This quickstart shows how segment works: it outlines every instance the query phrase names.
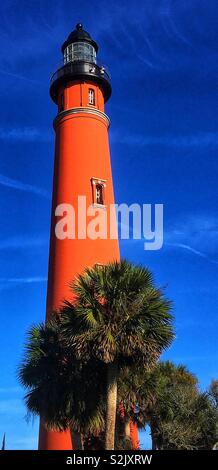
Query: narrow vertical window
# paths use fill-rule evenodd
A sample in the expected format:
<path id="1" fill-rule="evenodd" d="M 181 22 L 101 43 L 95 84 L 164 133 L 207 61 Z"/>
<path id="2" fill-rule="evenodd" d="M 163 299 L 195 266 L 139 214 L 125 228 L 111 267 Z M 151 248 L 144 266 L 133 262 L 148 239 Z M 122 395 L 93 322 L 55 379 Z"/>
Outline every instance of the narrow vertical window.
<path id="1" fill-rule="evenodd" d="M 99 206 L 105 207 L 105 196 L 106 180 L 103 180 L 98 178 L 92 177 L 91 180 L 92 186 L 92 190 L 93 204 L 95 204 Z"/>
<path id="2" fill-rule="evenodd" d="M 93 89 L 89 88 L 88 93 L 88 104 L 93 105 L 95 105 L 95 93 Z"/>
<path id="3" fill-rule="evenodd" d="M 96 187 L 96 203 L 102 205 L 104 204 L 103 195 L 103 185 L 99 184 L 97 184 Z"/>

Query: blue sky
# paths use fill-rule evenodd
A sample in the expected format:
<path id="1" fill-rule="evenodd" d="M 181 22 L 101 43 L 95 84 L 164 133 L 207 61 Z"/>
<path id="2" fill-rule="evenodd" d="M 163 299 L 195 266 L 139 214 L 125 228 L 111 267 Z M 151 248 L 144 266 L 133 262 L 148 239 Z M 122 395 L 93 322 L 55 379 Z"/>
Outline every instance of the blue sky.
<path id="1" fill-rule="evenodd" d="M 217 188 L 218 169 L 217 152 L 218 145 L 215 78 L 217 74 L 217 6 L 215 0 L 186 0 L 86 1 L 74 2 L 65 0 L 47 1 L 4 0 L 0 7 L 1 62 L 0 73 L 1 114 L 0 119 L 0 187 L 1 209 L 0 252 L 0 302 L 1 318 L 0 341 L 0 438 L 6 432 L 6 446 L 11 449 L 31 449 L 37 446 L 38 422 L 26 424 L 22 400 L 23 392 L 16 381 L 16 369 L 21 357 L 25 333 L 30 324 L 44 319 L 45 307 L 52 175 L 53 171 L 54 137 L 52 123 L 57 111 L 48 94 L 49 78 L 60 64 L 61 59 L 60 46 L 79 20 L 100 45 L 99 60 L 109 67 L 112 77 L 113 94 L 106 110 L 111 119 L 110 137 L 111 153 L 116 201 L 129 203 L 164 203 L 164 248 L 156 252 L 144 251 L 142 241 L 121 241 L 120 246 L 122 256 L 150 267 L 158 284 L 166 287 L 167 295 L 173 300 L 177 337 L 164 357 L 187 365 L 198 377 L 202 388 L 207 387 L 212 379 L 218 376 L 217 369 L 218 354 L 217 349 L 218 253 Z"/>

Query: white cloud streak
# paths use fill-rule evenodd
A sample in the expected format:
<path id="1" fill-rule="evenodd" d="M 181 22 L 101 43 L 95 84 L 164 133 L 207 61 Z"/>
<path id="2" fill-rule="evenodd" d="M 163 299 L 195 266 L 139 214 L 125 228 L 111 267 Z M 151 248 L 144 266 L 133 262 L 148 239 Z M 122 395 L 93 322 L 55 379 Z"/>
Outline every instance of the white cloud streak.
<path id="1" fill-rule="evenodd" d="M 13 415 L 16 414 L 22 414 L 23 412 L 23 408 L 22 401 L 17 399 L 11 399 L 7 400 L 1 400 L 0 403 L 0 414 L 12 413 Z"/>
<path id="2" fill-rule="evenodd" d="M 0 174 L 0 185 L 11 188 L 26 192 L 29 192 L 48 199 L 50 198 L 49 193 L 45 190 L 36 186 L 31 185 L 18 180 L 13 179 L 6 176 L 2 174 Z"/>
<path id="3" fill-rule="evenodd" d="M 3 393 L 7 394 L 11 394 L 23 392 L 23 389 L 21 387 L 15 386 L 17 387 L 0 387 L 0 393 L 5 394 Z"/>
<path id="4" fill-rule="evenodd" d="M 34 277 L 6 278 L 0 278 L 0 291 L 8 290 L 14 287 L 20 286 L 25 284 L 28 285 L 39 284 L 47 282 L 47 277 L 40 276 L 36 276 Z"/>
<path id="5" fill-rule="evenodd" d="M 0 240 L 0 252 L 1 250 L 10 249 L 19 249 L 31 247 L 37 247 L 44 246 L 48 243 L 48 239 L 45 237 L 30 237 L 26 238 L 21 236 L 19 237 L 15 237 L 2 240 Z"/>
<path id="6" fill-rule="evenodd" d="M 0 131 L 0 140 L 4 140 L 12 142 L 16 141 L 29 142 L 35 142 L 33 141 L 42 142 L 49 142 L 53 140 L 53 138 L 52 131 L 31 127 L 17 128 L 2 128 L 1 126 Z"/>
<path id="7" fill-rule="evenodd" d="M 1 74 L 18 79 L 24 81 L 25 81 L 36 84 L 38 83 L 39 84 L 40 82 L 36 80 L 28 78 L 28 77 L 15 73 L 2 69 L 0 69 L 0 74 Z"/>
<path id="8" fill-rule="evenodd" d="M 163 248 L 184 250 L 209 262 L 218 265 L 218 222 L 215 217 L 204 216 L 187 217 L 183 220 L 176 221 L 164 231 L 163 242 Z M 146 240 L 143 238 L 139 240 L 130 238 L 129 240 L 122 240 L 122 242 L 141 243 Z M 132 230 L 130 227 L 130 234 L 132 234 Z M 217 259 L 213 259 L 215 255 Z M 158 233 L 156 238 L 158 240 Z"/>
<path id="9" fill-rule="evenodd" d="M 180 42 L 182 42 L 191 47 L 193 47 L 192 44 L 182 32 L 179 28 L 176 23 L 176 21 L 173 15 L 173 8 L 171 3 L 173 3 L 171 1 L 167 0 L 167 1 L 163 7 L 161 7 L 160 14 L 160 20 L 163 27 L 163 29 L 167 35 L 171 38 L 175 38 L 176 39 Z"/>
<path id="10" fill-rule="evenodd" d="M 128 135 L 121 137 L 118 135 L 112 133 L 112 141 L 124 144 L 136 146 L 161 145 L 168 146 L 180 147 L 184 147 L 211 146 L 209 145 L 218 146 L 218 133 L 200 133 L 195 135 L 175 136 L 147 136 L 142 134 L 140 135 Z"/>
<path id="11" fill-rule="evenodd" d="M 165 231 L 164 236 L 164 246 L 185 250 L 210 262 L 217 265 L 218 264 L 218 260 L 214 259 L 214 253 L 217 253 L 218 247 L 218 223 L 217 218 L 204 215 L 196 215 L 176 222 L 174 226 Z"/>
<path id="12" fill-rule="evenodd" d="M 180 248 L 190 252 L 196 255 L 206 259 L 211 262 L 215 264 L 218 264 L 218 261 L 211 259 L 207 254 L 197 250 L 189 245 L 181 243 L 170 243 L 166 242 L 165 245 L 168 246 L 174 247 L 176 248 Z"/>
<path id="13" fill-rule="evenodd" d="M 30 284 L 34 283 L 38 283 L 45 282 L 47 281 L 47 277 L 38 276 L 34 277 L 12 278 L 0 278 L 0 284 L 3 283 L 10 283 L 21 284 L 30 283 Z"/>
<path id="14" fill-rule="evenodd" d="M 23 449 L 28 450 L 32 450 L 37 449 L 37 443 L 38 439 L 37 432 L 35 433 L 35 437 L 25 437 L 18 439 L 11 439 L 13 447 L 12 449 L 19 450 Z M 6 441 L 6 451 L 7 449 L 7 439 Z"/>

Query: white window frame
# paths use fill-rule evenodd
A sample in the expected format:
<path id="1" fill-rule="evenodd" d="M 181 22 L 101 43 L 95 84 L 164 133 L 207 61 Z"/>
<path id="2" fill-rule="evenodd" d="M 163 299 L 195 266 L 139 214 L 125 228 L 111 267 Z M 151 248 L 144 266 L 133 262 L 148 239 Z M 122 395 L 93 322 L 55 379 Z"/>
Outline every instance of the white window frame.
<path id="1" fill-rule="evenodd" d="M 93 105 L 94 107 L 95 103 L 95 90 L 93 88 L 89 88 L 88 91 L 88 103 L 89 105 Z"/>
<path id="2" fill-rule="evenodd" d="M 91 179 L 93 194 L 93 205 L 98 207 L 105 208 L 105 196 L 106 180 L 100 179 L 101 178 L 92 177 Z M 102 203 L 98 202 L 97 201 L 97 186 L 101 186 L 102 188 Z"/>

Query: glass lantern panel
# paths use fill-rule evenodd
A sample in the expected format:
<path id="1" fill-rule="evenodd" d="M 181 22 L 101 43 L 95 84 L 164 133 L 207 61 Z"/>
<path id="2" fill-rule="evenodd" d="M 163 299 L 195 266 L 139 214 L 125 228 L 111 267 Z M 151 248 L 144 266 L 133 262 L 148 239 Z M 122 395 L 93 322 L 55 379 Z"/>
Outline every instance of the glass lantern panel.
<path id="1" fill-rule="evenodd" d="M 68 45 L 64 52 L 64 63 L 66 63 L 74 61 L 84 61 L 89 62 L 96 63 L 96 52 L 94 48 L 91 44 L 83 42 L 77 42 L 72 44 Z"/>

